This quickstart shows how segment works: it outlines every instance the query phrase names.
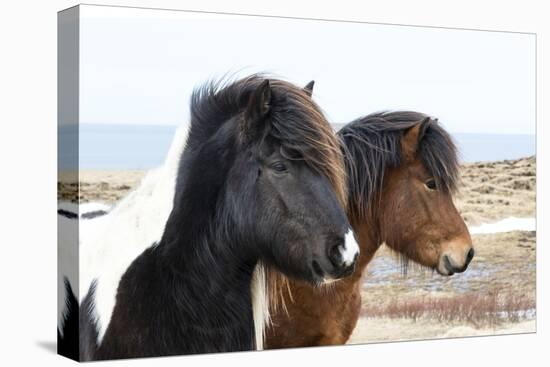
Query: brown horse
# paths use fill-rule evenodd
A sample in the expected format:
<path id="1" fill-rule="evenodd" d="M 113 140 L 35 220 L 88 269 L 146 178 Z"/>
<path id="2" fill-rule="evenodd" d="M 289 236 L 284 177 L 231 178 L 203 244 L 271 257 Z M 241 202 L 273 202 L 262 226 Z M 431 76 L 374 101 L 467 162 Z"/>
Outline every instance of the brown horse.
<path id="1" fill-rule="evenodd" d="M 360 312 L 362 277 L 366 267 L 383 242 L 403 257 L 405 267 L 408 259 L 448 276 L 465 271 L 474 255 L 471 238 L 468 229 L 453 203 L 452 196 L 456 190 L 458 178 L 457 151 L 450 137 L 434 118 L 415 112 L 384 112 L 370 115 L 351 122 L 338 132 L 345 155 L 349 186 L 348 217 L 354 229 L 360 248 L 360 255 L 356 270 L 352 276 L 323 287 L 313 287 L 303 282 L 286 278 L 270 269 L 268 283 L 271 288 L 272 321 L 267 330 L 265 348 L 279 348 L 345 344 L 355 328 Z"/>

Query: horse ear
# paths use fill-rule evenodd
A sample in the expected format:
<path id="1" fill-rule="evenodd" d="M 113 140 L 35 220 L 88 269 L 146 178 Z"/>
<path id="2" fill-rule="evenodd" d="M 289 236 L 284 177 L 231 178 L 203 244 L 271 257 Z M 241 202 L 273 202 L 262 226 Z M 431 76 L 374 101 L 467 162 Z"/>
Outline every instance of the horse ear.
<path id="1" fill-rule="evenodd" d="M 305 93 L 309 95 L 311 98 L 313 91 L 313 89 L 315 82 L 314 80 L 311 80 L 303 89 Z"/>
<path id="2" fill-rule="evenodd" d="M 431 122 L 431 118 L 427 117 L 425 119 L 405 131 L 401 139 L 401 146 L 402 154 L 406 161 L 411 161 L 415 158 L 419 145 L 427 130 Z"/>
<path id="3" fill-rule="evenodd" d="M 269 80 L 265 79 L 250 95 L 244 114 L 244 118 L 241 124 L 241 129 L 247 140 L 254 139 L 263 128 L 260 124 L 270 111 L 271 107 L 271 89 Z"/>

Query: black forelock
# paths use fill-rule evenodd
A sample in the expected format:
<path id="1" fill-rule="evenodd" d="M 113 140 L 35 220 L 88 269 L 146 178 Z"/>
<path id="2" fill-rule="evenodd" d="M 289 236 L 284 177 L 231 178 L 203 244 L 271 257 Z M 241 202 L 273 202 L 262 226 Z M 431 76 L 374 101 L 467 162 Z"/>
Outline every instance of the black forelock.
<path id="1" fill-rule="evenodd" d="M 345 173 L 338 139 L 319 107 L 313 101 L 308 93 L 301 88 L 282 80 L 269 78 L 272 95 L 272 102 L 269 116 L 271 124 L 269 131 L 269 135 L 280 143 L 282 147 L 297 152 L 311 168 L 329 179 L 343 205 L 345 205 Z M 240 118 L 240 114 L 244 111 L 252 94 L 267 78 L 264 74 L 255 74 L 248 77 L 235 81 L 224 79 L 208 82 L 194 90 L 191 99 L 191 127 L 187 144 L 188 148 L 193 149 L 205 143 L 220 127 L 223 123 L 233 118 Z"/>

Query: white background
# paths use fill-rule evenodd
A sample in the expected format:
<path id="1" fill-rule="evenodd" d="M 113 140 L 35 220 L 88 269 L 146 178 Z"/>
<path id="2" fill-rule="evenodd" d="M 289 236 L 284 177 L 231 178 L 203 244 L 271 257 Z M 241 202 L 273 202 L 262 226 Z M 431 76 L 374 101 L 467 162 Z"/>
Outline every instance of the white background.
<path id="1" fill-rule="evenodd" d="M 67 365 L 72 362 L 55 355 L 56 325 L 56 107 L 56 35 L 57 11 L 76 4 L 72 1 L 52 0 L 48 1 L 4 1 L 0 7 L 0 199 L 2 250 L 0 256 L 0 364 L 4 366 L 21 365 Z M 544 59 L 548 65 L 550 48 L 545 40 L 550 38 L 547 13 L 542 1 L 409 1 L 349 2 L 342 0 L 323 3 L 319 1 L 242 1 L 238 0 L 136 1 L 97 1 L 102 4 L 134 5 L 169 8 L 334 19 L 344 19 L 375 22 L 533 32 L 538 33 L 538 103 L 537 202 L 538 234 L 537 249 L 538 311 L 537 334 L 527 335 L 477 338 L 293 350 L 281 352 L 242 353 L 112 362 L 108 365 L 230 365 L 295 366 L 306 365 L 355 366 L 364 365 L 479 366 L 523 366 L 549 365 L 550 328 L 548 314 L 548 234 L 545 229 L 549 224 L 543 208 L 548 208 L 548 194 L 543 193 L 543 187 L 548 187 L 548 149 L 543 147 L 542 141 L 548 138 L 543 125 L 545 118 L 542 112 L 549 102 L 542 89 L 548 87 L 549 69 L 542 70 Z"/>

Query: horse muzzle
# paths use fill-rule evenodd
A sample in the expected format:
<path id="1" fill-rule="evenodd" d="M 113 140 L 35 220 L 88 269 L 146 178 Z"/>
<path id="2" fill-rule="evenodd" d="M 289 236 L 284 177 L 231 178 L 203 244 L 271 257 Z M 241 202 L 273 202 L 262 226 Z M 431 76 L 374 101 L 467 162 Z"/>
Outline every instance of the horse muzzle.
<path id="1" fill-rule="evenodd" d="M 471 246 L 461 260 L 457 260 L 452 254 L 443 254 L 440 259 L 439 263 L 436 269 L 439 274 L 447 276 L 451 276 L 456 273 L 461 273 L 465 271 L 473 258 L 475 254 L 474 250 Z"/>
<path id="2" fill-rule="evenodd" d="M 327 261 L 319 261 L 313 260 L 312 265 L 313 270 L 316 275 L 323 280 L 324 283 L 339 279 L 344 278 L 350 275 L 354 272 L 356 263 L 359 256 L 359 247 L 355 239 L 352 231 L 348 231 L 344 239 L 337 240 L 330 244 L 327 251 Z"/>

